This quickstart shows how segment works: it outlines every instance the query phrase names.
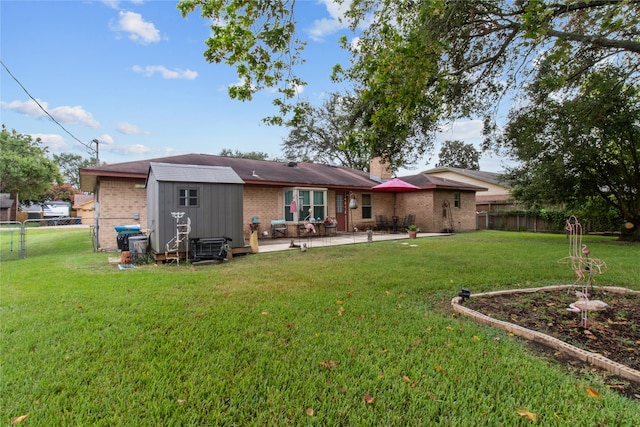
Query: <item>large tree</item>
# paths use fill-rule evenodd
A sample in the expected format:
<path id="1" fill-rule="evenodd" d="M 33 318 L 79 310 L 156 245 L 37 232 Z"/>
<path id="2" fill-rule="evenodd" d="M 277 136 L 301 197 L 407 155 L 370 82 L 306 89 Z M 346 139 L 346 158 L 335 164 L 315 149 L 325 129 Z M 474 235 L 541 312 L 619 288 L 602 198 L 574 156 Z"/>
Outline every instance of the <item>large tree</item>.
<path id="1" fill-rule="evenodd" d="M 640 241 L 640 84 L 623 84 L 625 71 L 611 65 L 601 65 L 599 70 L 589 73 L 575 93 L 550 92 L 547 85 L 531 85 L 529 99 L 535 101 L 512 111 L 504 135 L 504 143 L 514 157 L 523 163 L 510 172 L 514 185 L 514 196 L 531 204 L 550 203 L 564 204 L 571 208 L 580 207 L 594 197 L 600 198 L 620 213 L 621 220 L 625 221 L 625 237 Z"/>
<path id="2" fill-rule="evenodd" d="M 63 179 L 55 162 L 48 157 L 48 149 L 44 146 L 39 138 L 34 140 L 31 136 L 19 134 L 13 129 L 10 133 L 3 124 L 0 133 L 0 189 L 22 200 L 40 200 L 45 192 L 55 183 L 62 185 Z"/>
<path id="3" fill-rule="evenodd" d="M 96 161 L 95 158 L 88 159 L 84 158 L 80 155 L 71 153 L 62 153 L 58 155 L 53 154 L 53 159 L 57 164 L 66 183 L 68 183 L 76 189 L 80 187 L 80 181 L 79 170 L 83 168 L 94 166 Z"/>
<path id="4" fill-rule="evenodd" d="M 489 136 L 495 131 L 496 103 L 534 77 L 537 64 L 544 60 L 557 71 L 547 84 L 558 86 L 572 85 L 575 79 L 603 60 L 614 60 L 626 69 L 629 76 L 636 76 L 639 67 L 640 43 L 639 38 L 640 0 L 571 0 L 560 2 L 549 0 L 480 0 L 458 1 L 430 0 L 360 0 L 351 2 L 347 17 L 354 29 L 365 27 L 358 35 L 358 43 L 349 43 L 345 37 L 342 44 L 352 52 L 352 65 L 347 69 L 335 68 L 336 77 L 351 81 L 359 102 L 355 115 L 365 126 L 357 138 L 350 139 L 350 143 L 367 145 L 373 155 L 381 155 L 394 162 L 397 157 L 409 157 L 427 149 L 432 140 L 420 137 L 436 130 L 440 121 L 472 116 L 485 118 Z M 297 98 L 297 86 L 305 82 L 295 73 L 304 43 L 295 38 L 294 0 L 247 0 L 240 2 L 213 0 L 182 0 L 178 6 L 184 16 L 199 8 L 201 14 L 212 22 L 212 35 L 207 41 L 205 57 L 210 62 L 223 62 L 235 67 L 242 85 L 229 88 L 231 97 L 248 101 L 256 91 L 267 87 L 278 88 L 281 95 L 274 101 L 280 112 L 266 120 L 271 123 L 283 123 L 288 115 L 295 122 L 300 121 L 309 105 Z"/>
<path id="5" fill-rule="evenodd" d="M 351 168 L 363 170 L 369 167 L 371 155 L 366 144 L 348 144 L 349 139 L 357 137 L 357 131 L 354 131 L 353 119 L 350 113 L 353 98 L 337 93 L 331 93 L 321 107 L 310 107 L 300 121 L 293 126 L 289 134 L 282 144 L 284 157 L 291 160 L 306 161 L 329 164 L 337 164 Z"/>
<path id="6" fill-rule="evenodd" d="M 242 152 L 236 149 L 235 150 L 224 148 L 219 154 L 219 156 L 241 158 L 257 160 L 268 160 L 268 153 L 254 151 L 250 152 Z"/>
<path id="7" fill-rule="evenodd" d="M 439 161 L 437 166 L 442 167 L 449 167 L 475 170 L 479 170 L 479 160 L 480 152 L 471 144 L 466 144 L 462 141 L 457 140 L 453 141 L 448 141 L 444 142 L 439 153 Z"/>
<path id="8" fill-rule="evenodd" d="M 57 200 L 73 203 L 75 194 L 82 194 L 82 192 L 76 187 L 69 183 L 66 183 L 62 185 L 54 184 L 43 194 L 42 198 L 44 201 L 51 200 Z"/>

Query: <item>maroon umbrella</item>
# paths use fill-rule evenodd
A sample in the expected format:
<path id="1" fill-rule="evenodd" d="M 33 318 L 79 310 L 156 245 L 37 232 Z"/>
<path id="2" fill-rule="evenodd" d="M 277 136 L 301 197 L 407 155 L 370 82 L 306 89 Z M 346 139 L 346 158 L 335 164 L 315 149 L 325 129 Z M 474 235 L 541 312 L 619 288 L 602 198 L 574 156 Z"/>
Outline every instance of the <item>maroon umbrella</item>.
<path id="1" fill-rule="evenodd" d="M 394 192 L 402 192 L 419 190 L 421 188 L 419 187 L 404 181 L 398 178 L 394 178 L 372 187 L 372 189 L 381 191 Z"/>
<path id="2" fill-rule="evenodd" d="M 374 190 L 389 192 L 394 192 L 394 215 L 395 217 L 396 202 L 397 192 L 404 192 L 420 190 L 420 187 L 414 185 L 404 181 L 398 178 L 394 178 L 390 180 L 377 185 L 371 188 Z"/>

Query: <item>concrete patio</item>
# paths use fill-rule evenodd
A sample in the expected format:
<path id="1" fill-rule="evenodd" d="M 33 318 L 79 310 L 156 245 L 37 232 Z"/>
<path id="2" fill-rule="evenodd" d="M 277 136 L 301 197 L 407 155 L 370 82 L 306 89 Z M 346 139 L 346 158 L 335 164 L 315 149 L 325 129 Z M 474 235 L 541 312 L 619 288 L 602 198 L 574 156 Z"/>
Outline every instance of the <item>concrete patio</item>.
<path id="1" fill-rule="evenodd" d="M 308 249 L 329 246 L 368 243 L 368 236 L 366 232 L 357 232 L 355 233 L 339 233 L 334 235 L 324 236 L 315 236 L 311 237 L 307 236 L 271 239 L 259 239 L 259 253 L 290 250 L 299 250 L 304 243 Z M 416 241 L 409 239 L 407 233 L 400 233 L 396 234 L 386 233 L 374 233 L 372 235 L 372 242 L 392 240 L 406 240 L 408 243 Z M 417 233 L 417 240 L 428 237 L 443 236 L 451 235 L 444 233 Z M 292 240 L 297 247 L 291 247 Z"/>

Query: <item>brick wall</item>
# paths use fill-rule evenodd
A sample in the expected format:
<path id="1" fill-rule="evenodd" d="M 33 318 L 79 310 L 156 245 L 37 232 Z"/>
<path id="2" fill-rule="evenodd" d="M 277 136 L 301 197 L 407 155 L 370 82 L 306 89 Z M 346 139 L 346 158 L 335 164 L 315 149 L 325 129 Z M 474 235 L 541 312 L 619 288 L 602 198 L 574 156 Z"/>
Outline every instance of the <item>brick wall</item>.
<path id="1" fill-rule="evenodd" d="M 260 222 L 259 235 L 260 238 L 271 237 L 270 230 L 271 220 L 283 219 L 284 199 L 282 188 L 250 186 L 245 185 L 243 197 L 243 220 L 245 236 L 248 241 L 250 234 L 250 224 L 254 216 L 258 217 Z M 268 231 L 269 236 L 264 236 L 263 231 Z"/>
<path id="2" fill-rule="evenodd" d="M 117 250 L 116 234 L 114 227 L 119 225 L 140 224 L 142 229 L 148 228 L 147 217 L 146 191 L 143 180 L 109 180 L 101 179 L 98 197 L 100 202 L 99 247 L 105 250 Z M 450 203 L 455 231 L 476 230 L 475 192 L 460 192 L 461 208 L 454 208 L 454 191 L 421 191 L 419 192 L 398 193 L 395 197 L 396 214 L 402 218 L 406 214 L 416 215 L 415 223 L 424 232 L 441 232 L 445 226 L 445 219 L 442 214 L 442 204 L 446 200 Z M 266 187 L 245 185 L 243 195 L 243 222 L 246 241 L 250 236 L 250 224 L 254 216 L 258 216 L 260 223 L 260 238 L 271 238 L 270 221 L 276 219 L 283 219 L 284 197 L 282 187 Z M 374 191 L 366 193 L 372 196 L 373 219 L 362 219 L 361 192 L 355 193 L 359 208 L 348 212 L 353 218 L 353 225 L 361 230 L 375 227 L 375 215 L 385 214 L 390 218 L 393 214 L 394 194 Z M 330 216 L 335 216 L 335 191 L 330 190 L 327 195 L 328 211 Z M 292 224 L 289 230 L 290 235 L 295 236 L 297 231 Z M 134 219 L 134 213 L 138 213 L 140 219 Z M 351 230 L 351 219 L 347 229 Z"/>
<path id="3" fill-rule="evenodd" d="M 475 192 L 465 191 L 467 192 L 458 192 L 460 195 L 460 208 L 454 207 L 454 195 L 455 191 L 441 191 L 436 193 L 434 197 L 433 214 L 433 228 L 427 231 L 434 232 L 440 232 L 449 226 L 448 221 L 443 212 L 443 202 L 448 202 L 451 210 L 452 224 L 449 225 L 457 232 L 469 231 L 476 230 L 476 215 Z"/>
<path id="4" fill-rule="evenodd" d="M 117 234 L 114 229 L 115 226 L 121 225 L 140 224 L 142 229 L 147 229 L 147 217 L 146 188 L 144 188 L 144 180 L 126 180 L 104 179 L 100 179 L 100 186 L 98 194 L 99 200 L 100 217 L 99 226 L 99 248 L 106 250 L 113 250 L 117 249 Z M 139 214 L 139 219 L 134 218 L 135 213 Z"/>
<path id="5" fill-rule="evenodd" d="M 420 230 L 424 232 L 440 232 L 447 228 L 447 219 L 443 214 L 443 204 L 446 200 L 451 208 L 451 214 L 453 221 L 452 225 L 455 231 L 468 231 L 476 229 L 475 192 L 460 192 L 460 208 L 454 207 L 454 191 L 421 191 L 417 192 L 398 193 L 396 213 L 402 218 L 405 214 L 416 214 L 415 223 Z"/>
<path id="6" fill-rule="evenodd" d="M 431 223 L 433 208 L 433 191 L 417 191 L 413 192 L 397 193 L 397 202 L 396 213 L 400 218 L 401 223 L 405 215 L 411 214 L 415 215 L 415 225 L 422 231 L 426 231 L 430 232 L 434 229 Z"/>

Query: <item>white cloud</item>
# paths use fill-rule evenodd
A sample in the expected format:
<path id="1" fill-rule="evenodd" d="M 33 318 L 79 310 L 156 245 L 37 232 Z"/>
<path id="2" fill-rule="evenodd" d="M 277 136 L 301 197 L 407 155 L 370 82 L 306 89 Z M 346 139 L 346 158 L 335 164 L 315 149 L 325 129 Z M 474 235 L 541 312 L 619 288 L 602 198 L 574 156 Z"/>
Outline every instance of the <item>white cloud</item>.
<path id="1" fill-rule="evenodd" d="M 81 106 L 76 106 L 72 107 L 68 106 L 63 106 L 59 107 L 56 107 L 50 111 L 51 114 L 57 121 L 68 124 L 81 124 L 92 128 L 96 128 L 100 126 L 98 122 L 92 118 L 92 114 L 88 112 Z"/>
<path id="2" fill-rule="evenodd" d="M 92 116 L 92 114 L 87 111 L 81 106 L 62 106 L 50 108 L 46 102 L 37 99 L 37 103 L 33 100 L 24 101 L 0 102 L 2 108 L 17 111 L 31 117 L 39 118 L 47 116 L 43 109 L 47 111 L 55 120 L 63 124 L 77 124 L 95 128 L 101 125 Z M 38 105 L 42 106 L 42 110 Z"/>
<path id="3" fill-rule="evenodd" d="M 482 139 L 483 121 L 479 120 L 470 120 L 468 121 L 457 121 L 443 126 L 437 134 L 438 140 L 461 140 L 468 144 L 470 140 Z"/>
<path id="4" fill-rule="evenodd" d="M 33 133 L 29 135 L 34 139 L 40 138 L 43 144 L 47 146 L 51 151 L 56 152 L 62 152 L 68 149 L 69 147 L 62 136 L 55 134 L 41 134 Z"/>
<path id="5" fill-rule="evenodd" d="M 113 9 L 120 9 L 120 4 L 123 2 L 120 0 L 101 0 L 103 4 Z M 134 4 L 141 5 L 147 0 L 129 0 L 129 2 Z"/>
<path id="6" fill-rule="evenodd" d="M 357 52 L 360 50 L 361 38 L 359 37 L 354 37 L 349 44 L 350 51 Z"/>
<path id="7" fill-rule="evenodd" d="M 124 158 L 116 161 L 130 161 L 147 158 L 161 157 L 173 155 L 179 151 L 169 147 L 163 147 L 159 148 L 151 147 L 141 144 L 133 144 L 129 145 L 121 144 L 109 144 L 103 147 L 101 143 L 100 147 L 101 153 L 102 153 L 109 157 L 117 157 Z"/>
<path id="8" fill-rule="evenodd" d="M 120 1 L 118 0 L 102 0 L 102 3 L 109 7 L 113 9 L 118 9 L 119 7 Z"/>
<path id="9" fill-rule="evenodd" d="M 311 40 L 320 41 L 327 35 L 331 34 L 348 27 L 344 19 L 345 12 L 349 9 L 352 1 L 346 1 L 341 3 L 337 3 L 333 0 L 320 0 L 319 3 L 325 6 L 330 17 L 314 20 L 312 27 L 308 30 Z"/>
<path id="10" fill-rule="evenodd" d="M 129 123 L 123 122 L 117 125 L 116 129 L 120 132 L 127 135 L 144 134 L 142 133 L 146 133 L 140 129 L 135 125 Z"/>
<path id="11" fill-rule="evenodd" d="M 46 116 L 45 112 L 32 100 L 29 100 L 25 102 L 16 100 L 16 101 L 7 102 L 3 101 L 0 102 L 0 106 L 4 109 L 10 110 L 14 110 L 21 113 L 31 117 L 39 117 Z M 44 108 L 47 109 L 47 103 L 38 99 L 38 103 Z"/>
<path id="12" fill-rule="evenodd" d="M 119 14 L 120 18 L 117 25 L 113 26 L 112 30 L 125 32 L 129 34 L 129 39 L 139 43 L 145 44 L 157 42 L 161 39 L 159 30 L 155 28 L 153 23 L 145 21 L 140 14 L 129 11 L 120 11 Z"/>
<path id="13" fill-rule="evenodd" d="M 103 145 L 115 145 L 115 142 L 113 138 L 108 134 L 104 134 L 99 136 L 95 139 L 98 139 L 99 143 L 99 148 L 102 149 Z"/>
<path id="14" fill-rule="evenodd" d="M 292 83 L 290 83 L 290 87 L 293 88 L 296 95 L 299 95 L 303 93 L 305 89 L 305 85 L 300 85 Z M 277 93 L 279 89 L 275 87 L 271 87 L 266 89 L 267 92 L 272 94 Z M 230 86 L 235 86 L 240 85 L 240 81 L 239 83 Z"/>
<path id="15" fill-rule="evenodd" d="M 245 82 L 245 80 L 246 79 L 242 78 L 235 83 L 229 84 L 228 87 L 237 87 L 244 86 Z M 253 84 L 251 87 L 251 91 L 254 92 L 256 91 L 256 88 Z M 278 90 L 273 89 L 270 91 L 275 92 Z M 226 88 L 224 88 L 220 90 L 226 90 Z"/>
<path id="16" fill-rule="evenodd" d="M 299 95 L 303 93 L 305 88 L 305 86 L 304 85 L 300 85 L 294 84 L 292 85 L 295 91 L 296 95 Z"/>
<path id="17" fill-rule="evenodd" d="M 193 80 L 198 77 L 198 72 L 187 69 L 186 70 L 176 69 L 171 70 L 161 65 L 148 66 L 142 67 L 138 65 L 133 65 L 132 70 L 137 73 L 140 73 L 148 77 L 150 77 L 157 73 L 158 73 L 165 79 L 180 79 Z"/>
<path id="18" fill-rule="evenodd" d="M 323 18 L 324 19 L 314 20 L 313 25 L 309 30 L 309 34 L 311 39 L 315 41 L 320 41 L 327 35 L 332 34 L 338 31 L 345 26 L 338 21 L 333 19 Z"/>

